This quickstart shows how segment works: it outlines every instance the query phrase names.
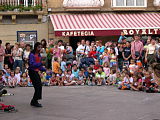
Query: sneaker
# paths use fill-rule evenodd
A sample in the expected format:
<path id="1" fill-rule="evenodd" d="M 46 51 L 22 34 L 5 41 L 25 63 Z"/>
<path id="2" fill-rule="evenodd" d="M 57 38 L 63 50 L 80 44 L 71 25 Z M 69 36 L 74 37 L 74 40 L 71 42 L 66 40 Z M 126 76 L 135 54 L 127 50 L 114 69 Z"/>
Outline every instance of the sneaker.
<path id="1" fill-rule="evenodd" d="M 32 103 L 29 105 L 36 107 L 42 107 L 42 105 L 38 103 Z"/>

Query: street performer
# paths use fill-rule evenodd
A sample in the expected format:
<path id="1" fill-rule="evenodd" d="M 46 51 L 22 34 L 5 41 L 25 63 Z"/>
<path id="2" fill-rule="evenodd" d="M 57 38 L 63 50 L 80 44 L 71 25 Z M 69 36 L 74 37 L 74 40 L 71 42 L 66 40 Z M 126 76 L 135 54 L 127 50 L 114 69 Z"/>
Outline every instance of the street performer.
<path id="1" fill-rule="evenodd" d="M 41 79 L 39 73 L 39 71 L 46 71 L 46 70 L 42 65 L 40 52 L 41 52 L 42 47 L 41 43 L 37 42 L 34 46 L 34 48 L 32 52 L 30 53 L 29 58 L 29 66 L 28 71 L 29 69 L 29 75 L 35 90 L 34 95 L 31 101 L 30 105 L 36 107 L 42 107 L 42 105 L 37 101 L 41 99 L 42 99 L 42 86 Z"/>

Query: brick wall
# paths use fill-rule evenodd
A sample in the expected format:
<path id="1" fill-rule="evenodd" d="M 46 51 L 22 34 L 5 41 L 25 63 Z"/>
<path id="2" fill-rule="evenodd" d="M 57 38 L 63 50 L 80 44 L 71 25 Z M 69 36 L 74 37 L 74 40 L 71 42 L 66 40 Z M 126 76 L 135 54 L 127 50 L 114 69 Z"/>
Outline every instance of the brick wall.
<path id="1" fill-rule="evenodd" d="M 17 31 L 32 31 L 37 30 L 38 37 L 38 41 L 39 41 L 44 38 L 47 40 L 48 40 L 48 24 L 46 23 L 42 23 L 44 24 L 23 24 L 7 25 L 0 25 L 0 39 L 3 40 L 3 44 L 7 43 L 5 42 L 11 42 L 9 43 L 14 44 L 17 40 Z"/>

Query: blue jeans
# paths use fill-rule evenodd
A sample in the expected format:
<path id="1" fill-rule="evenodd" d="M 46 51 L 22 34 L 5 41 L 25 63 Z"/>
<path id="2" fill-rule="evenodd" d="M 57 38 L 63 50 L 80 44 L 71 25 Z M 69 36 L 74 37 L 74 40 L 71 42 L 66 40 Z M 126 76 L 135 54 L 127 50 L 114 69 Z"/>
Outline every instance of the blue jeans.
<path id="1" fill-rule="evenodd" d="M 3 70 L 3 64 L 4 66 L 3 62 L 4 61 L 0 62 L 0 70 Z"/>
<path id="2" fill-rule="evenodd" d="M 13 68 L 16 69 L 16 67 L 20 67 L 21 72 L 22 71 L 22 67 L 23 61 L 21 60 L 16 60 L 15 59 Z"/>

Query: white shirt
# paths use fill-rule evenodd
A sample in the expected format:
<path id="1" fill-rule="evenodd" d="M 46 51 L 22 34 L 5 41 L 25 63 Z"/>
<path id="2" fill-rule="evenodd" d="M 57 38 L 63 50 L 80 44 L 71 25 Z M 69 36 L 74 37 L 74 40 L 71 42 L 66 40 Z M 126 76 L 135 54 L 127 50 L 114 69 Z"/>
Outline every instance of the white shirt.
<path id="1" fill-rule="evenodd" d="M 124 81 L 122 82 L 127 83 L 133 83 L 133 78 L 131 76 L 129 79 L 126 77 L 124 77 Z"/>
<path id="2" fill-rule="evenodd" d="M 15 75 L 16 80 L 17 78 L 17 83 L 19 83 L 21 79 L 21 77 L 20 73 L 16 74 Z"/>
<path id="3" fill-rule="evenodd" d="M 20 52 L 23 52 L 23 49 L 21 48 L 19 48 L 18 51 L 14 51 L 15 53 L 14 61 L 15 60 L 22 60 L 22 56 L 18 56 Z"/>
<path id="4" fill-rule="evenodd" d="M 64 46 L 60 46 L 57 48 L 61 48 L 59 49 L 64 50 Z"/>
<path id="5" fill-rule="evenodd" d="M 156 47 L 156 45 L 149 44 L 147 48 L 148 52 L 148 54 L 154 54 Z"/>
<path id="6" fill-rule="evenodd" d="M 79 47 L 78 45 L 77 52 L 84 53 L 85 51 L 85 55 L 86 53 L 87 55 L 90 50 L 89 46 L 84 45 L 80 45 Z"/>
<path id="7" fill-rule="evenodd" d="M 29 58 L 30 51 L 26 51 L 25 49 L 23 57 L 27 59 Z"/>

